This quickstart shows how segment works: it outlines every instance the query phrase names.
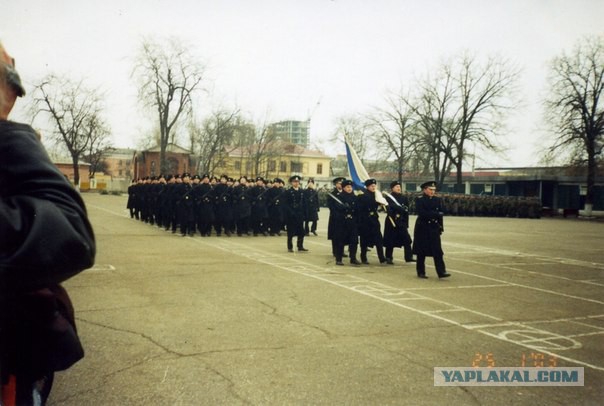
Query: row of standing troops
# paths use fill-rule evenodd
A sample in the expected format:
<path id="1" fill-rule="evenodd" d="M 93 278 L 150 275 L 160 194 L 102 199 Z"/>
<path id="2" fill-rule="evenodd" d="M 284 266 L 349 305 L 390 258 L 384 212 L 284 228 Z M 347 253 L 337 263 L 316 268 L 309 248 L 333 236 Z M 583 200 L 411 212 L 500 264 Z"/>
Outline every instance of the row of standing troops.
<path id="1" fill-rule="evenodd" d="M 127 207 L 130 211 L 130 216 L 176 233 L 178 229 L 182 235 L 193 235 L 198 232 L 203 236 L 210 236 L 213 228 L 217 236 L 224 234 L 229 236 L 235 233 L 240 236 L 245 235 L 281 235 L 281 231 L 285 228 L 288 207 L 284 206 L 284 181 L 278 178 L 266 182 L 261 176 L 249 183 L 245 175 L 237 181 L 223 174 L 219 179 L 183 173 L 183 175 L 150 177 L 134 181 L 128 189 L 128 200 Z M 318 196 L 311 178 L 302 193 L 304 200 L 303 210 L 300 214 L 303 224 L 303 230 L 306 235 L 310 233 L 316 234 L 319 206 Z"/>

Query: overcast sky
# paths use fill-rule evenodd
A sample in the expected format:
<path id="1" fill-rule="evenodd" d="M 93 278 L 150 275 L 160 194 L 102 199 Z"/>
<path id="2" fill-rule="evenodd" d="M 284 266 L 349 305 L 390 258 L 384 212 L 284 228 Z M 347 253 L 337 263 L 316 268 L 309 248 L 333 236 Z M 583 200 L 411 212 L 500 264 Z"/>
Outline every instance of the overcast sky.
<path id="1" fill-rule="evenodd" d="M 545 90 L 548 61 L 563 51 L 568 51 L 585 35 L 603 34 L 604 0 L 193 0 L 1 0 L 0 40 L 14 57 L 27 89 L 48 73 L 66 74 L 78 80 L 84 78 L 89 85 L 101 87 L 106 93 L 107 115 L 117 147 L 135 147 L 141 136 L 153 126 L 138 105 L 135 88 L 131 82 L 132 60 L 144 36 L 175 36 L 189 42 L 208 67 L 206 84 L 213 92 L 204 99 L 209 104 L 237 105 L 255 119 L 269 118 L 273 121 L 288 119 L 305 120 L 311 112 L 311 142 L 323 146 L 330 155 L 344 151 L 342 146 L 329 146 L 325 142 L 335 130 L 335 121 L 338 116 L 365 112 L 381 103 L 387 91 L 413 87 L 415 79 L 434 69 L 441 59 L 468 50 L 482 56 L 497 54 L 510 59 L 522 69 L 520 92 L 525 105 L 509 118 L 506 138 L 510 148 L 505 158 L 489 157 L 477 166 L 523 166 L 537 163 L 536 149 L 543 123 L 540 102 Z M 11 119 L 27 121 L 24 111 L 28 98 L 21 100 Z"/>

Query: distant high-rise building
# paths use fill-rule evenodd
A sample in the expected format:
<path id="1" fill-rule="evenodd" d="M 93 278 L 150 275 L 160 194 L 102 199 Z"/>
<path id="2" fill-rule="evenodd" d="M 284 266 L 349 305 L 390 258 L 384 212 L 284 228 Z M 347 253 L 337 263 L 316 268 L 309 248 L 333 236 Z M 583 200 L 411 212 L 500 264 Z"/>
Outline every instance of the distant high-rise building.
<path id="1" fill-rule="evenodd" d="M 309 121 L 300 121 L 288 120 L 271 124 L 270 127 L 277 137 L 281 139 L 307 148 L 310 144 L 309 135 Z"/>

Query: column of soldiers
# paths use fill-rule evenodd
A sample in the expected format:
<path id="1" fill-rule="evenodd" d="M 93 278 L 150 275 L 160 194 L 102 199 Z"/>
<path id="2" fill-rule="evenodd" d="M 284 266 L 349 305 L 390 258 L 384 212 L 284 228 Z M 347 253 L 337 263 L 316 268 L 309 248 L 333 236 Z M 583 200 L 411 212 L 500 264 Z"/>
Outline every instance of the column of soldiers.
<path id="1" fill-rule="evenodd" d="M 443 202 L 444 210 L 445 215 L 461 216 L 496 217 L 527 218 L 541 218 L 541 200 L 537 197 L 498 196 L 486 195 L 477 195 L 451 194 L 441 193 L 440 196 Z M 414 199 L 415 195 L 411 195 L 411 212 L 415 213 Z"/>
<path id="2" fill-rule="evenodd" d="M 365 189 L 360 194 L 355 194 L 353 190 L 353 181 L 338 177 L 333 180 L 334 188 L 328 195 L 328 206 L 330 210 L 328 225 L 328 239 L 332 241 L 332 253 L 336 260 L 336 265 L 343 265 L 343 258 L 349 256 L 351 264 L 357 266 L 362 264 L 369 265 L 367 254 L 371 247 L 375 249 L 380 264 L 394 265 L 393 254 L 395 248 L 404 248 L 404 257 L 406 262 L 415 262 L 411 248 L 411 238 L 408 232 L 409 220 L 409 203 L 407 197 L 401 193 L 400 183 L 394 181 L 390 186 L 390 192 L 385 194 L 388 199 L 388 205 L 379 203 L 383 200 L 376 198 L 376 179 L 369 179 L 365 181 Z M 379 220 L 379 212 L 386 212 L 386 217 L 383 235 L 381 229 L 381 224 Z M 358 246 L 360 249 L 360 262 L 357 256 Z M 344 252 L 344 247 L 348 247 L 348 256 Z"/>
<path id="3" fill-rule="evenodd" d="M 311 232 L 316 235 L 316 222 L 318 218 L 319 205 L 318 196 L 314 188 L 314 181 L 310 179 L 305 190 L 300 189 L 300 197 L 304 202 L 295 203 L 294 212 L 285 203 L 285 191 L 294 188 L 285 189 L 285 182 L 281 179 L 265 180 L 262 176 L 249 180 L 245 175 L 236 180 L 226 175 L 215 178 L 205 174 L 201 176 L 184 173 L 180 175 L 149 177 L 136 180 L 129 186 L 127 207 L 131 217 L 185 236 L 192 236 L 198 233 L 204 237 L 214 234 L 217 236 L 226 235 L 280 236 L 285 229 L 289 214 L 295 213 L 302 222 L 301 231 L 303 237 Z M 304 224 L 311 229 L 305 233 Z M 297 249 L 303 248 L 301 240 Z"/>

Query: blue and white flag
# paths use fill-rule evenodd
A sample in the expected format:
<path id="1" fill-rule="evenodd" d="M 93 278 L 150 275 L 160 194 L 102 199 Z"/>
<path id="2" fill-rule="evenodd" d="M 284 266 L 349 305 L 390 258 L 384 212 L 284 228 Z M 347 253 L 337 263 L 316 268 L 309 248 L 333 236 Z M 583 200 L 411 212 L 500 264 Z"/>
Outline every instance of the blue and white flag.
<path id="1" fill-rule="evenodd" d="M 347 162 L 350 179 L 352 180 L 355 189 L 360 190 L 365 190 L 365 181 L 370 178 L 359 157 L 346 136 L 344 136 L 345 144 L 346 148 Z M 378 203 L 387 206 L 388 204 L 381 192 L 376 187 L 375 198 Z"/>

